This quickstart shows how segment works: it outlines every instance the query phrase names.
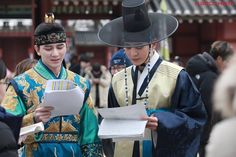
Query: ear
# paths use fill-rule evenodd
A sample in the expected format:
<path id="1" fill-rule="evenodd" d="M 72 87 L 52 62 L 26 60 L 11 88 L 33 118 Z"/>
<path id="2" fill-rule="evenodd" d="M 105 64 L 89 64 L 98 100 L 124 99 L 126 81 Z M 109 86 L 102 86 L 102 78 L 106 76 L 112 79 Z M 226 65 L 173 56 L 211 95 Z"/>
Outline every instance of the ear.
<path id="1" fill-rule="evenodd" d="M 69 45 L 66 41 L 65 45 L 66 47 L 66 51 L 69 51 L 69 46 L 67 45 Z"/>
<path id="2" fill-rule="evenodd" d="M 234 89 L 234 91 L 235 93 L 233 97 L 232 104 L 233 111 L 235 114 L 236 110 L 236 93 Z"/>
<path id="3" fill-rule="evenodd" d="M 224 68 L 225 67 L 223 58 L 220 56 L 218 56 L 215 61 L 219 71 L 222 72 Z"/>
<path id="4" fill-rule="evenodd" d="M 160 43 L 159 42 L 157 43 L 152 43 L 152 48 L 158 51 L 160 50 Z"/>
<path id="5" fill-rule="evenodd" d="M 219 62 L 223 62 L 223 58 L 220 56 L 219 56 L 215 59 Z"/>
<path id="6" fill-rule="evenodd" d="M 34 48 L 38 56 L 41 56 L 39 49 L 39 46 L 38 45 L 34 45 Z"/>

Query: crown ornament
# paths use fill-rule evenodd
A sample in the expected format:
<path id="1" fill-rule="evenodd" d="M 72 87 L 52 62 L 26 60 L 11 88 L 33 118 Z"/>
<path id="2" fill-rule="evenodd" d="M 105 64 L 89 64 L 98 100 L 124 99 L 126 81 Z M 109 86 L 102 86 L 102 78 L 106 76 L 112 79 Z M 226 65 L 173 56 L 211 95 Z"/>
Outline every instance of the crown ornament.
<path id="1" fill-rule="evenodd" d="M 54 23 L 55 21 L 54 14 L 52 13 L 46 13 L 44 19 L 45 23 Z"/>

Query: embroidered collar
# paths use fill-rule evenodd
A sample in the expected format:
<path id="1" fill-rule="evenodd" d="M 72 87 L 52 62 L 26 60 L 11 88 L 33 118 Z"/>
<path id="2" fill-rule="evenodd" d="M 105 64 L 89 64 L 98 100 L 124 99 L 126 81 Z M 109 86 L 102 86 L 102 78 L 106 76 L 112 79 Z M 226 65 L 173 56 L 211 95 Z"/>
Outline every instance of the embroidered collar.
<path id="1" fill-rule="evenodd" d="M 43 77 L 48 80 L 51 79 L 65 79 L 67 78 L 67 74 L 66 69 L 62 66 L 60 73 L 58 77 L 56 76 L 55 75 L 42 61 L 41 59 L 40 59 L 34 68 L 34 69 L 37 73 Z"/>

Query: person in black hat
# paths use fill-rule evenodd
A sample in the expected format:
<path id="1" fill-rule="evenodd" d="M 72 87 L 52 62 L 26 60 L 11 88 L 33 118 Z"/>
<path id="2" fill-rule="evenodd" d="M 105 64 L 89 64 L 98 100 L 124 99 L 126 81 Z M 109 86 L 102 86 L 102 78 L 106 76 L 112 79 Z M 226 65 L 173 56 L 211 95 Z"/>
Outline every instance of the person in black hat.
<path id="1" fill-rule="evenodd" d="M 148 13 L 146 5 L 144 0 L 123 0 L 122 5 L 122 17 L 113 20 L 100 29 L 98 35 L 99 39 L 110 46 L 120 47 L 124 47 L 126 54 L 134 65 L 127 68 L 114 75 L 112 81 L 109 93 L 109 103 L 110 107 L 120 107 L 135 104 L 143 104 L 146 106 L 148 117 L 144 118 L 148 121 L 146 127 L 146 135 L 147 140 L 131 142 L 120 141 L 115 143 L 115 151 L 114 156 L 137 157 L 142 156 L 169 157 L 173 156 L 178 157 L 195 157 L 198 150 L 201 132 L 206 120 L 206 112 L 199 93 L 193 84 L 189 76 L 183 68 L 174 64 L 163 60 L 159 55 L 154 48 L 157 43 L 173 34 L 178 26 L 177 20 L 172 16 L 156 13 Z M 166 23 L 166 27 L 162 27 L 162 23 Z"/>
<path id="2" fill-rule="evenodd" d="M 110 68 L 109 68 L 112 75 L 112 76 L 116 73 L 127 67 L 131 66 L 132 65 L 131 61 L 130 61 L 125 53 L 125 50 L 123 49 L 121 49 L 114 53 L 110 61 Z"/>
<path id="3" fill-rule="evenodd" d="M 98 124 L 90 94 L 90 86 L 88 80 L 66 69 L 62 64 L 67 49 L 66 40 L 66 33 L 63 27 L 59 24 L 54 22 L 54 14 L 46 14 L 45 21 L 36 27 L 34 36 L 35 38 L 35 43 L 34 47 L 37 53 L 41 58 L 34 67 L 20 75 L 16 76 L 11 82 L 2 103 L 7 112 L 17 115 L 24 115 L 23 119 L 22 126 L 28 126 L 43 121 L 45 130 L 32 135 L 28 135 L 24 142 L 24 146 L 22 154 L 22 157 L 34 157 L 38 156 L 55 157 L 75 156 L 98 157 L 102 157 L 102 145 L 97 135 L 98 129 Z M 48 107 L 42 106 L 47 80 L 57 79 L 73 81 L 78 87 L 80 87 L 84 94 L 83 105 L 79 113 L 75 115 L 67 115 L 50 118 L 53 108 L 49 106 Z M 68 106 L 70 104 L 63 104 Z"/>

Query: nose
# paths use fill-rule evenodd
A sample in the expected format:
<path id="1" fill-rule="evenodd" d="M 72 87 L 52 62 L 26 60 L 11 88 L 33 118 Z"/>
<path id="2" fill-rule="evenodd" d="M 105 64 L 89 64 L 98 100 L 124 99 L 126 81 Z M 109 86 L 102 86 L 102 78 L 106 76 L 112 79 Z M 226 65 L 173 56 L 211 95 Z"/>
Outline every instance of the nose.
<path id="1" fill-rule="evenodd" d="M 120 71 L 120 69 L 116 68 L 115 70 L 114 68 L 114 73 L 116 73 Z"/>
<path id="2" fill-rule="evenodd" d="M 130 51 L 130 55 L 131 57 L 135 57 L 139 56 L 139 51 L 135 48 L 131 48 Z"/>
<path id="3" fill-rule="evenodd" d="M 58 56 L 59 54 L 58 50 L 55 48 L 53 48 L 51 54 L 51 56 Z"/>
<path id="4" fill-rule="evenodd" d="M 112 68 L 111 71 L 112 75 L 114 75 L 117 71 L 117 69 Z"/>

